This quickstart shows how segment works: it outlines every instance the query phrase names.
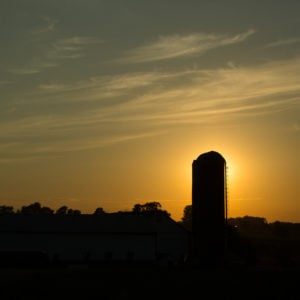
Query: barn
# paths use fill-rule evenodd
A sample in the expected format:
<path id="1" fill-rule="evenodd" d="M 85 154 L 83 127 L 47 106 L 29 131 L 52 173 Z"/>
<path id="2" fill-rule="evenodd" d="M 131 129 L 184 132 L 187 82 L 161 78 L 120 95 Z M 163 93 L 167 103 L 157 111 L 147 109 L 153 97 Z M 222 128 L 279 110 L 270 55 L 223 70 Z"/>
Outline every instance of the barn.
<path id="1" fill-rule="evenodd" d="M 188 257 L 190 246 L 190 233 L 166 214 L 158 212 L 137 214 L 130 212 L 121 212 L 119 213 L 106 213 L 99 215 L 41 215 L 9 214 L 0 216 L 0 264 L 6 264 L 10 262 L 23 261 L 32 262 L 37 259 L 52 262 L 77 263 L 111 263 L 115 262 L 146 263 L 159 263 L 176 264 L 181 262 Z"/>

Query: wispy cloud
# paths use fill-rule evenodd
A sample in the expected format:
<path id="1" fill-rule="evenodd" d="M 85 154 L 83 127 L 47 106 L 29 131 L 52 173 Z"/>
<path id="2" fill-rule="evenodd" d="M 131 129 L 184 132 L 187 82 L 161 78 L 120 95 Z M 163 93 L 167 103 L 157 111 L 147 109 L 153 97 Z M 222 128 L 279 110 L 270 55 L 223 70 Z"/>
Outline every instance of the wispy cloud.
<path id="1" fill-rule="evenodd" d="M 63 59 L 74 59 L 79 58 L 84 56 L 84 47 L 92 44 L 96 44 L 100 42 L 100 41 L 95 38 L 91 37 L 87 37 L 77 36 L 75 37 L 67 38 L 59 40 L 52 44 L 51 48 L 48 51 L 45 56 L 46 59 L 51 61 L 55 60 L 55 61 Z"/>
<path id="2" fill-rule="evenodd" d="M 155 83 L 164 77 L 168 77 L 171 75 L 167 73 L 163 74 L 158 72 L 137 72 L 134 73 L 119 75 L 110 76 L 92 77 L 88 80 L 78 82 L 69 84 L 59 83 L 48 83 L 39 85 L 39 89 L 49 93 L 58 93 L 74 91 L 85 89 L 102 88 L 102 91 L 106 90 L 111 92 L 119 90 L 129 90 L 137 88 L 142 88 L 151 85 Z"/>
<path id="3" fill-rule="evenodd" d="M 1 122 L 0 133 L 3 142 L 0 151 L 3 157 L 22 150 L 27 155 L 33 154 L 37 155 L 50 153 L 57 154 L 69 151 L 77 151 L 91 149 L 165 133 L 168 129 L 185 124 L 209 124 L 227 120 L 233 121 L 249 116 L 265 115 L 299 107 L 300 99 L 300 58 L 252 66 L 238 66 L 219 69 L 186 69 L 173 72 L 144 72 L 126 73 L 121 75 L 97 77 L 72 83 L 46 83 L 38 86 L 36 92 L 29 95 L 24 95 L 24 102 L 21 111 L 25 109 L 25 105 L 29 105 L 31 109 L 22 117 Z M 298 123 L 293 129 L 298 130 Z M 16 113 L 19 107 L 16 103 Z"/>
<path id="4" fill-rule="evenodd" d="M 89 113 L 89 123 L 93 120 L 112 122 L 152 120 L 158 120 L 172 122 L 204 122 L 227 115 L 237 115 L 241 113 L 268 113 L 289 107 L 299 101 L 300 85 L 300 59 L 288 61 L 276 62 L 253 67 L 241 67 L 205 70 L 199 69 L 183 70 L 175 72 L 148 72 L 132 73 L 115 76 L 101 77 L 65 85 L 56 83 L 40 85 L 39 90 L 50 97 L 53 92 L 61 97 L 55 98 L 63 103 L 85 101 L 87 110 L 91 104 L 93 111 Z M 287 78 L 286 74 L 291 74 Z"/>
<path id="5" fill-rule="evenodd" d="M 203 33 L 195 33 L 184 35 L 161 36 L 158 40 L 137 48 L 130 51 L 124 59 L 120 60 L 124 62 L 133 63 L 145 62 L 169 59 L 197 54 L 203 54 L 211 49 L 242 42 L 243 41 L 256 32 L 252 29 L 236 35 L 223 35 Z"/>
<path id="6" fill-rule="evenodd" d="M 100 137 L 96 135 L 91 135 L 87 134 L 83 137 L 80 138 L 73 136 L 74 132 L 66 137 L 62 131 L 61 134 L 57 134 L 55 139 L 46 137 L 48 132 L 51 137 L 51 129 L 47 131 L 44 126 L 44 130 L 39 134 L 43 134 L 43 138 L 40 138 L 39 135 L 33 134 L 27 134 L 31 131 L 24 130 L 25 136 L 17 138 L 18 141 L 13 141 L 1 142 L 0 149 L 1 156 L 0 163 L 9 163 L 18 160 L 25 160 L 49 157 L 58 156 L 68 152 L 76 152 L 101 148 L 134 140 L 138 140 L 165 134 L 167 130 L 145 131 L 141 131 L 137 133 L 125 133 L 105 134 Z M 58 119 L 58 122 L 64 123 L 63 121 Z M 44 121 L 42 126 L 46 124 Z"/>
<path id="7" fill-rule="evenodd" d="M 107 108 L 102 120 L 124 122 L 139 122 L 146 121 L 158 123 L 199 123 L 216 122 L 226 118 L 238 117 L 246 114 L 250 115 L 267 114 L 293 108 L 300 100 L 300 59 L 288 61 L 276 62 L 253 67 L 241 67 L 220 69 L 183 71 L 169 74 L 155 73 L 156 81 L 144 88 L 143 93 L 133 94 L 128 100 L 118 104 L 118 113 L 114 112 L 115 107 Z"/>
<path id="8" fill-rule="evenodd" d="M 30 75 L 35 74 L 40 72 L 41 68 L 41 66 L 35 65 L 36 66 L 31 66 L 19 68 L 13 68 L 9 69 L 9 72 L 13 74 L 20 75 Z"/>
<path id="9" fill-rule="evenodd" d="M 52 68 L 60 66 L 63 61 L 68 60 L 72 60 L 81 58 L 85 56 L 85 50 L 89 45 L 100 43 L 98 39 L 88 36 L 76 36 L 57 40 L 51 44 L 45 52 L 41 53 L 40 57 L 33 59 L 30 64 L 20 67 L 11 68 L 9 71 L 14 74 L 21 75 L 29 75 L 39 73 L 45 69 Z"/>
<path id="10" fill-rule="evenodd" d="M 153 88 L 153 86 L 159 86 L 162 84 L 168 84 L 168 82 L 172 82 L 172 78 L 175 79 L 184 75 L 184 73 L 180 74 L 164 72 L 136 72 L 132 73 L 128 73 L 119 75 L 92 77 L 90 79 L 71 83 L 60 83 L 56 82 L 40 84 L 36 93 L 42 95 L 45 97 L 51 96 L 51 94 L 64 95 L 64 103 L 73 102 L 81 102 L 84 98 L 86 103 L 108 99 L 116 99 L 118 103 L 125 97 L 130 97 L 138 92 L 144 93 L 149 88 Z"/>
<path id="11" fill-rule="evenodd" d="M 285 46 L 293 44 L 300 43 L 300 38 L 291 38 L 287 39 L 281 39 L 271 43 L 266 46 L 268 47 L 274 47 Z"/>
<path id="12" fill-rule="evenodd" d="M 32 31 L 32 34 L 42 34 L 53 31 L 55 28 L 56 24 L 60 23 L 59 22 L 57 19 L 53 19 L 47 16 L 41 18 L 43 22 L 43 24 L 37 29 Z"/>

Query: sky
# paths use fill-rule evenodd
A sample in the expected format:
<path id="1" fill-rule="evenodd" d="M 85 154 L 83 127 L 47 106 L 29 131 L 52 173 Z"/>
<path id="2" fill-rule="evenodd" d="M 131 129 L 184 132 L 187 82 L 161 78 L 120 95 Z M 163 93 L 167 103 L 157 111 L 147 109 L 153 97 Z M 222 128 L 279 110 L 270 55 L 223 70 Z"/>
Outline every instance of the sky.
<path id="1" fill-rule="evenodd" d="M 299 0 L 254 0 L 250 1 L 218 0 L 152 0 L 0 0 L 0 205 L 12 205 L 16 209 L 34 202 L 56 209 L 63 205 L 89 213 L 101 206 L 106 212 L 129 211 L 136 204 L 158 201 L 175 221 L 182 219 L 184 207 L 191 204 L 192 162 L 201 154 L 212 150 L 220 153 L 226 159 L 228 172 L 228 217 L 250 216 L 263 217 L 268 221 L 300 222 L 300 20 L 299 16 L 300 4 Z"/>

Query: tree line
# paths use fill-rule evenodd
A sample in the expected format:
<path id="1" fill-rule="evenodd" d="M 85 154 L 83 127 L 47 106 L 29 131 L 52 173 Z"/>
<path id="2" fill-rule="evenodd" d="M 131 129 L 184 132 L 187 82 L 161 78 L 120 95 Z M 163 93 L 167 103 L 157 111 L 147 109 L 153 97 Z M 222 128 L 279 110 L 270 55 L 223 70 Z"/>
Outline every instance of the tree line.
<path id="1" fill-rule="evenodd" d="M 227 225 L 236 229 L 237 230 L 243 232 L 241 233 L 246 233 L 246 232 L 254 234 L 255 233 L 262 233 L 267 231 L 268 225 L 270 225 L 265 218 L 261 217 L 256 217 L 247 215 L 247 216 L 242 217 L 230 218 L 227 220 Z M 183 213 L 183 217 L 182 217 L 180 222 L 183 226 L 189 230 L 192 230 L 192 205 L 188 205 L 184 207 Z M 276 224 L 280 223 L 277 220 Z"/>
<path id="2" fill-rule="evenodd" d="M 224 231 L 226 238 L 228 249 L 233 257 L 238 257 L 249 264 L 257 264 L 268 265 L 283 267 L 291 267 L 300 266 L 300 223 L 284 222 L 279 221 L 271 222 L 267 222 L 266 218 L 246 215 L 242 217 L 230 218 L 224 223 Z M 179 223 L 187 229 L 192 231 L 192 205 L 188 205 L 184 208 L 183 217 Z"/>
<path id="3" fill-rule="evenodd" d="M 80 215 L 82 214 L 80 210 L 76 209 L 69 208 L 68 206 L 64 205 L 55 210 L 47 206 L 42 206 L 39 202 L 35 202 L 28 205 L 23 206 L 19 209 L 16 210 L 13 206 L 4 205 L 0 205 L 0 214 L 17 214 L 38 215 Z M 154 201 L 152 202 L 147 202 L 143 204 L 135 204 L 130 212 L 137 214 L 144 214 L 158 212 L 165 214 L 170 217 L 170 212 L 163 210 L 161 204 L 158 202 Z M 107 212 L 101 207 L 97 207 L 92 214 L 97 215 L 106 214 Z M 123 211 L 118 211 L 121 212 Z"/>
<path id="4" fill-rule="evenodd" d="M 81 211 L 77 209 L 73 209 L 66 206 L 65 205 L 60 207 L 56 210 L 53 209 L 47 206 L 43 206 L 38 202 L 34 202 L 34 203 L 27 205 L 23 206 L 19 209 L 15 210 L 14 206 L 2 205 L 0 207 L 0 214 L 16 214 L 45 215 L 49 215 L 53 214 L 62 215 L 80 215 Z"/>
<path id="5" fill-rule="evenodd" d="M 250 238 L 258 237 L 265 238 L 270 238 L 275 237 L 288 239 L 289 238 L 300 238 L 300 223 L 284 222 L 279 221 L 271 222 L 267 222 L 266 218 L 246 215 L 242 217 L 230 218 L 227 221 L 227 226 L 229 230 L 238 232 L 241 235 Z M 192 230 L 192 205 L 188 205 L 184 207 L 183 216 L 180 222 L 183 226 L 189 230 Z"/>

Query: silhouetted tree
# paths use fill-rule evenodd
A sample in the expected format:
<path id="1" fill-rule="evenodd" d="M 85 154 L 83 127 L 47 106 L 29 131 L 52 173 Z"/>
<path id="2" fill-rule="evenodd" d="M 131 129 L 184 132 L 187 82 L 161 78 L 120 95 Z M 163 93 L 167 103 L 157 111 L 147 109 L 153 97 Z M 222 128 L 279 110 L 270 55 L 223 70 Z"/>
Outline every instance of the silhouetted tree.
<path id="1" fill-rule="evenodd" d="M 135 204 L 132 210 L 132 212 L 137 213 L 141 213 L 142 211 L 142 205 L 140 204 Z"/>
<path id="2" fill-rule="evenodd" d="M 53 214 L 54 212 L 54 210 L 46 206 L 42 207 L 41 206 L 41 210 L 40 213 L 43 214 Z"/>
<path id="3" fill-rule="evenodd" d="M 282 222 L 276 221 L 270 224 L 269 224 L 271 231 L 276 237 L 282 238 L 286 238 L 292 236 L 293 236 L 293 227 L 294 227 L 292 223 Z"/>
<path id="4" fill-rule="evenodd" d="M 71 209 L 71 208 L 67 210 L 67 214 L 70 215 L 80 215 L 81 213 L 81 211 L 76 209 Z"/>
<path id="5" fill-rule="evenodd" d="M 99 208 L 96 208 L 93 214 L 96 215 L 101 215 L 105 214 L 105 212 L 103 208 L 101 207 L 97 207 Z"/>
<path id="6" fill-rule="evenodd" d="M 22 206 L 22 207 L 20 211 L 21 214 L 38 214 L 40 212 L 41 208 L 41 204 L 37 202 L 34 203 L 27 206 Z"/>
<path id="7" fill-rule="evenodd" d="M 237 231 L 240 234 L 244 236 L 265 236 L 270 235 L 270 229 L 268 224 L 265 218 L 261 217 L 255 217 L 247 215 L 243 217 L 231 218 L 228 219 L 228 224 L 229 224 L 235 227 Z"/>
<path id="8" fill-rule="evenodd" d="M 13 214 L 14 212 L 14 208 L 11 206 L 2 205 L 1 207 L 0 205 L 0 214 Z"/>
<path id="9" fill-rule="evenodd" d="M 156 211 L 161 210 L 161 204 L 158 202 L 157 202 L 153 201 L 155 202 L 148 202 L 143 205 L 143 209 L 146 211 Z"/>
<path id="10" fill-rule="evenodd" d="M 191 230 L 192 230 L 192 205 L 188 205 L 184 207 L 183 216 L 181 219 L 181 222 L 180 222 L 186 229 Z"/>
<path id="11" fill-rule="evenodd" d="M 44 206 L 43 208 L 39 202 L 35 202 L 27 206 L 22 206 L 21 211 L 20 209 L 19 213 L 24 214 L 53 214 L 53 210 L 51 208 Z"/>
<path id="12" fill-rule="evenodd" d="M 81 211 L 77 209 L 68 208 L 68 207 L 64 205 L 65 206 L 62 206 L 56 210 L 55 214 L 58 215 L 80 215 L 81 213 Z"/>
<path id="13" fill-rule="evenodd" d="M 66 206 L 62 206 L 56 210 L 55 214 L 60 215 L 66 215 L 68 210 L 68 207 Z"/>
<path id="14" fill-rule="evenodd" d="M 147 203 L 140 205 L 142 204 L 135 204 L 132 211 L 137 213 L 149 211 L 157 211 L 161 209 L 161 204 L 158 202 L 147 202 Z"/>
<path id="15" fill-rule="evenodd" d="M 155 201 L 153 202 L 147 202 L 144 204 L 135 204 L 132 210 L 133 213 L 153 213 L 158 212 L 163 213 L 169 216 L 170 216 L 170 213 L 165 210 L 162 210 L 161 207 L 162 207 L 160 203 Z"/>

